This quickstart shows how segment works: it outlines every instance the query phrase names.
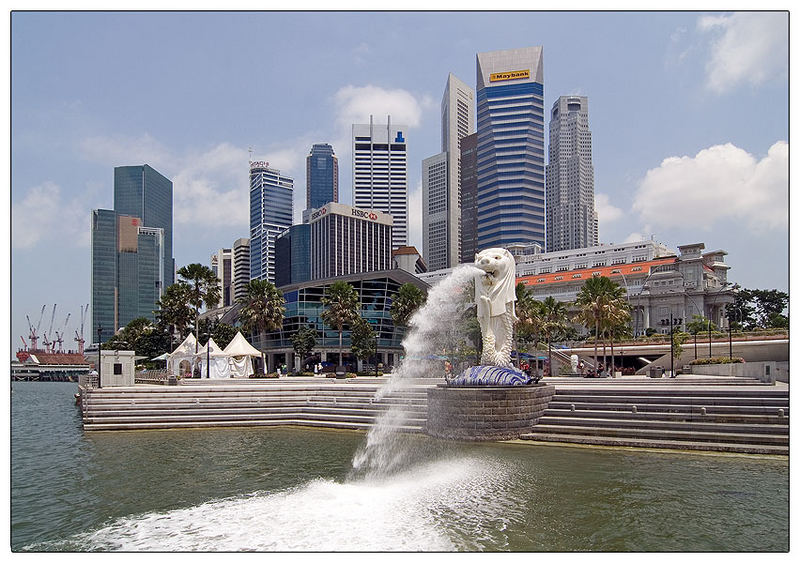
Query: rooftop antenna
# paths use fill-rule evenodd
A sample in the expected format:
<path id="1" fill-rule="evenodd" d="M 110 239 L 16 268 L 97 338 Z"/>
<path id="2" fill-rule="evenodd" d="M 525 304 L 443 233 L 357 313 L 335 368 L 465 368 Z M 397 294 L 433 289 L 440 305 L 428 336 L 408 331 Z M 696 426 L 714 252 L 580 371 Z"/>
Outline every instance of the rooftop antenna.
<path id="1" fill-rule="evenodd" d="M 252 146 L 251 145 L 248 149 L 249 157 L 249 163 L 252 163 L 252 155 L 254 151 Z"/>

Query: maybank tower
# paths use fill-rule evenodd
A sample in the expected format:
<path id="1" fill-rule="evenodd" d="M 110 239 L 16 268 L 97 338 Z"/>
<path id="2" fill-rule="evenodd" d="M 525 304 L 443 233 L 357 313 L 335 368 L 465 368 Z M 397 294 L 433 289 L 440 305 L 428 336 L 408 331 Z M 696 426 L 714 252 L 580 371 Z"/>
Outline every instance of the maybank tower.
<path id="1" fill-rule="evenodd" d="M 503 247 L 513 243 L 535 243 L 545 246 L 544 107 L 542 46 L 477 53 L 477 248 Z"/>

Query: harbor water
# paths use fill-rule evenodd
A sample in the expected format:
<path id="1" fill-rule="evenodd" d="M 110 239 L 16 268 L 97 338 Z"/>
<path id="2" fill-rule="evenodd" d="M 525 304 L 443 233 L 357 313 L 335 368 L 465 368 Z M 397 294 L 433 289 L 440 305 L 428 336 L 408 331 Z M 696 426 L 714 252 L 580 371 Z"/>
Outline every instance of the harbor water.
<path id="1" fill-rule="evenodd" d="M 788 460 L 765 457 L 663 453 L 630 450 L 489 443 L 453 444 L 417 435 L 402 435 L 395 447 L 403 451 L 402 461 L 383 473 L 359 471 L 353 462 L 366 437 L 360 432 L 275 427 L 84 433 L 73 396 L 78 391 L 75 383 L 13 382 L 11 386 L 11 547 L 13 551 L 659 551 L 788 551 Z"/>

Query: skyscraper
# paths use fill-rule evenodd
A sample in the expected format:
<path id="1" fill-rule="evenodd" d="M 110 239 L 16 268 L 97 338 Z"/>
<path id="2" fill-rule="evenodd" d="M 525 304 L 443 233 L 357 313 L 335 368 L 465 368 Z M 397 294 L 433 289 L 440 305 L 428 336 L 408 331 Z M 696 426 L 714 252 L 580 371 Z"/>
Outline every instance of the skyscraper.
<path id="1" fill-rule="evenodd" d="M 233 258 L 233 300 L 235 302 L 245 297 L 247 290 L 247 286 L 250 280 L 250 242 L 249 238 L 240 238 L 233 242 L 232 254 Z"/>
<path id="2" fill-rule="evenodd" d="M 216 305 L 209 308 L 226 307 L 233 304 L 233 263 L 232 248 L 222 248 L 211 255 L 210 260 L 211 268 L 217 276 L 220 293 L 220 300 Z"/>
<path id="3" fill-rule="evenodd" d="M 270 169 L 267 161 L 250 162 L 250 278 L 267 280 L 275 283 L 275 237 L 293 224 L 293 178 L 280 174 L 280 170 Z"/>
<path id="4" fill-rule="evenodd" d="M 92 211 L 91 232 L 92 340 L 96 339 L 98 328 L 102 328 L 101 338 L 105 341 L 135 318 L 142 317 L 154 320 L 157 303 L 166 287 L 174 282 L 174 260 L 172 256 L 172 182 L 147 165 L 118 167 L 114 168 L 114 210 L 97 209 Z"/>
<path id="5" fill-rule="evenodd" d="M 338 159 L 335 155 L 332 146 L 328 144 L 314 144 L 306 160 L 306 177 L 307 183 L 306 196 L 306 209 L 315 209 L 321 207 L 330 202 L 338 202 Z"/>
<path id="6" fill-rule="evenodd" d="M 447 81 L 441 104 L 441 123 L 442 131 L 441 148 L 442 152 L 423 161 L 422 171 L 423 229 L 423 254 L 428 265 L 432 269 L 455 267 L 460 261 L 461 225 L 461 140 L 474 131 L 475 118 L 473 108 L 474 90 L 450 73 Z"/>
<path id="7" fill-rule="evenodd" d="M 588 98 L 584 96 L 561 96 L 553 104 L 549 129 L 549 160 L 546 170 L 547 229 L 546 248 L 548 252 L 584 248 L 598 245 L 597 215 L 594 206 L 594 174 L 592 160 L 592 140 L 588 120 Z"/>
<path id="8" fill-rule="evenodd" d="M 477 54 L 477 199 L 478 219 L 477 232 L 479 249 L 521 242 L 537 242 L 544 247 L 545 231 L 544 124 L 544 96 L 542 46 L 489 52 Z"/>
<path id="9" fill-rule="evenodd" d="M 477 132 L 463 138 L 461 142 L 461 179 L 461 263 L 469 263 L 473 261 L 478 251 L 477 232 L 478 211 L 477 206 Z"/>
<path id="10" fill-rule="evenodd" d="M 392 215 L 393 219 L 392 242 L 392 249 L 408 244 L 407 144 L 402 132 L 407 128 L 402 125 L 392 125 L 391 118 L 387 117 L 386 125 L 376 125 L 370 115 L 370 124 L 354 124 L 352 128 L 353 150 L 353 205 L 358 208 L 378 211 Z"/>

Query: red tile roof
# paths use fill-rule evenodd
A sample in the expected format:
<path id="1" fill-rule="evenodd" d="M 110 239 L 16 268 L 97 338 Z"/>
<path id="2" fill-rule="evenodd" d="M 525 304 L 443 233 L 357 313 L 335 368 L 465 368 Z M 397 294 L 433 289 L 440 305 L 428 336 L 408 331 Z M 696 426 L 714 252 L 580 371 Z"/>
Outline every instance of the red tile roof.
<path id="1" fill-rule="evenodd" d="M 649 273 L 651 268 L 655 266 L 674 263 L 676 259 L 675 255 L 646 261 L 591 268 L 587 268 L 542 274 L 517 277 L 516 282 L 531 286 L 543 285 L 555 283 L 581 282 L 596 275 L 604 276 L 609 278 L 625 276 L 645 275 Z"/>

